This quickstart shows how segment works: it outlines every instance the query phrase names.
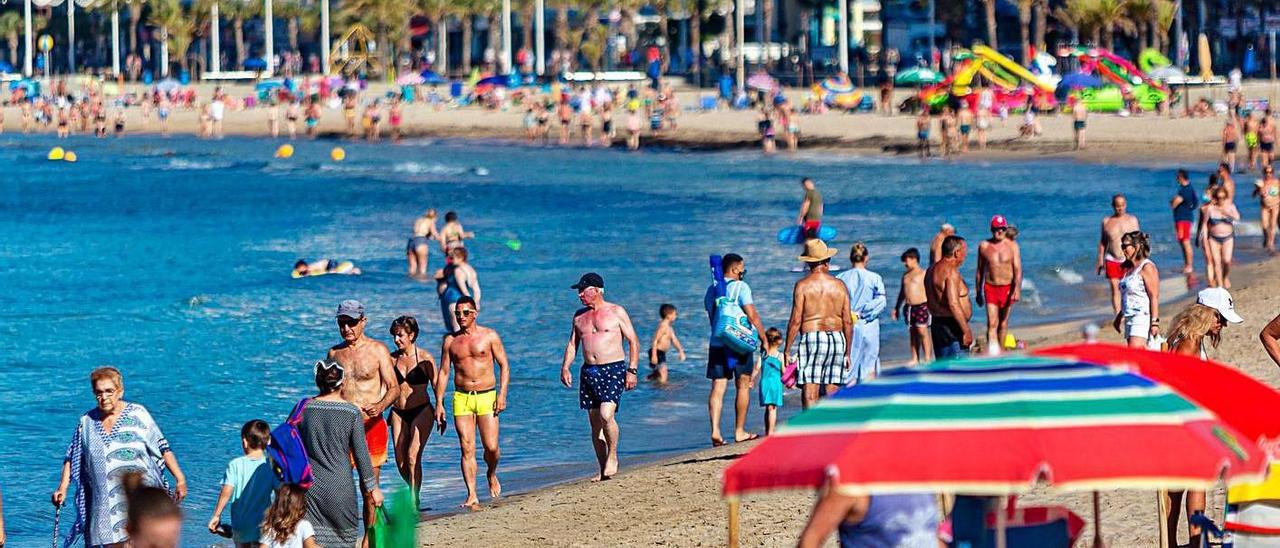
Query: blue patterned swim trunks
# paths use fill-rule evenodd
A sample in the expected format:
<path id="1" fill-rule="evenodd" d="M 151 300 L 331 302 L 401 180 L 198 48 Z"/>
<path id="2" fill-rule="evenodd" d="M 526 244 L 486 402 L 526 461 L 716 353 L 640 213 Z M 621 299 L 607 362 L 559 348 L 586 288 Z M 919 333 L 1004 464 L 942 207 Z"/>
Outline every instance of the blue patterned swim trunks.
<path id="1" fill-rule="evenodd" d="M 608 402 L 618 405 L 625 385 L 626 365 L 622 360 L 614 363 L 604 364 L 584 364 L 580 371 L 580 409 L 598 409 L 602 403 Z"/>

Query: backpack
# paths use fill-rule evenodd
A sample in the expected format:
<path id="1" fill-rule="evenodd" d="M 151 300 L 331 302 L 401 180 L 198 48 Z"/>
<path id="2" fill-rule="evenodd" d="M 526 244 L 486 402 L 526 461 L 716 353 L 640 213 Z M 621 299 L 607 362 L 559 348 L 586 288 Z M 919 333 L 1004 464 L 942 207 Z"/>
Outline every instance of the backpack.
<path id="1" fill-rule="evenodd" d="M 313 476 L 306 450 L 297 427 L 301 423 L 303 410 L 311 398 L 304 398 L 297 404 L 285 422 L 272 430 L 266 452 L 277 478 L 283 483 L 294 484 L 308 489 L 313 483 Z"/>

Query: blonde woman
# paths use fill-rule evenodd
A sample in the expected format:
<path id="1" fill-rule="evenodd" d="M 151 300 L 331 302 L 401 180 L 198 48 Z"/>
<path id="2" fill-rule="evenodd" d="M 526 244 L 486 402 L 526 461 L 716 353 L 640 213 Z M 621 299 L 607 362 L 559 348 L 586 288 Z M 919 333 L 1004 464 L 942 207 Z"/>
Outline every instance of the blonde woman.
<path id="1" fill-rule="evenodd" d="M 1240 323 L 1244 320 L 1235 312 L 1232 299 L 1228 291 L 1222 288 L 1206 288 L 1198 294 L 1197 302 L 1182 311 L 1173 319 L 1169 332 L 1169 351 L 1176 354 L 1195 356 L 1208 360 L 1207 347 L 1216 348 L 1221 341 L 1221 330 L 1229 323 Z M 1170 491 L 1168 508 L 1170 512 L 1165 518 L 1169 538 L 1176 538 L 1179 516 L 1177 509 L 1182 503 L 1184 491 Z M 1204 491 L 1186 491 L 1185 495 L 1186 515 L 1192 515 L 1198 511 L 1203 512 L 1206 504 Z M 1189 525 L 1190 546 L 1200 546 L 1200 528 Z"/>

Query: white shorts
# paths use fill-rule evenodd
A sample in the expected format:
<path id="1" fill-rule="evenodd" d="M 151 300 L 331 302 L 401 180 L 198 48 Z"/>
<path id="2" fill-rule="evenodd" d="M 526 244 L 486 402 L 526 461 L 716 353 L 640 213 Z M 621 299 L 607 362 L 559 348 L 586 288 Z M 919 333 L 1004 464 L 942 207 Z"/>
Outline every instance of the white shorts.
<path id="1" fill-rule="evenodd" d="M 1150 334 L 1150 315 L 1146 314 L 1130 316 L 1124 317 L 1122 331 L 1125 338 L 1136 337 L 1147 339 Z"/>

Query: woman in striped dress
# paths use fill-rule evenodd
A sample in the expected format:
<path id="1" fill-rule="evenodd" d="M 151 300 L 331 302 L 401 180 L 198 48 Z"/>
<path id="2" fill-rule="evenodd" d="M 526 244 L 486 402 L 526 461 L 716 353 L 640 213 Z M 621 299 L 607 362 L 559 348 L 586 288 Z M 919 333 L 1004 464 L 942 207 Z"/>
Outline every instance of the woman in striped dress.
<path id="1" fill-rule="evenodd" d="M 361 412 L 356 406 L 343 400 L 338 391 L 344 381 L 344 369 L 335 360 L 325 360 L 316 364 L 315 380 L 320 394 L 306 402 L 298 429 L 307 452 L 314 479 L 313 485 L 308 489 L 306 519 L 313 525 L 317 544 L 328 547 L 353 547 L 361 540 L 360 513 L 361 506 L 357 499 L 351 469 L 353 459 L 359 476 L 363 495 L 381 507 L 383 495 L 376 482 L 368 448 L 365 440 Z"/>

